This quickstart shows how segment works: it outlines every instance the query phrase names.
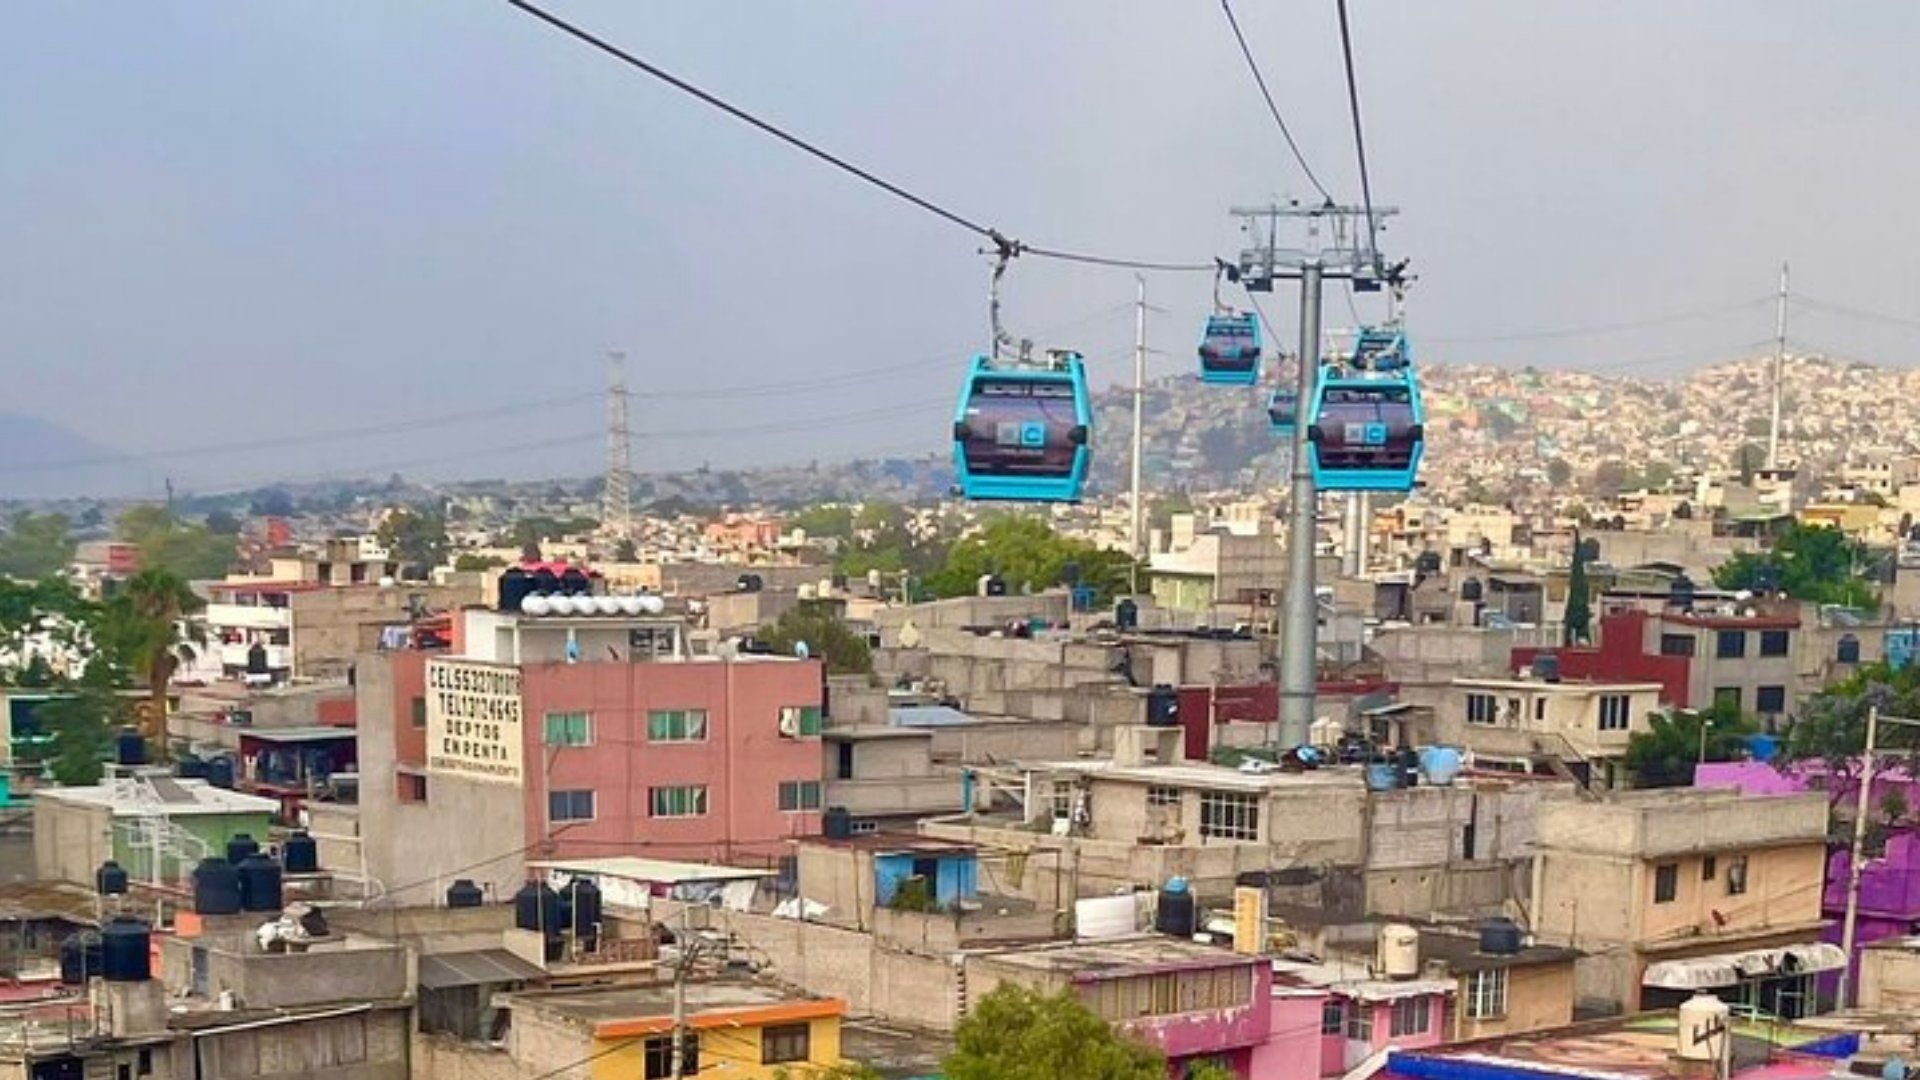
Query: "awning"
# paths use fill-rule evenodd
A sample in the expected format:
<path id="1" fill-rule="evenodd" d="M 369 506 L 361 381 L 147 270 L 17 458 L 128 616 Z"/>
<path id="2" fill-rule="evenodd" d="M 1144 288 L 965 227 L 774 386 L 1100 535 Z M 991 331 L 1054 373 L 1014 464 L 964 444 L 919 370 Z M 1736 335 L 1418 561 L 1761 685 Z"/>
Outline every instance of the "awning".
<path id="1" fill-rule="evenodd" d="M 1697 990 L 1736 985 L 1743 982 L 1803 974 L 1840 970 L 1847 966 L 1846 954 L 1836 945 L 1824 941 L 1778 947 L 1665 961 L 1649 965 L 1643 977 L 1643 986 L 1676 990 Z"/>
<path id="2" fill-rule="evenodd" d="M 544 978 L 546 973 L 541 969 L 521 959 L 504 949 L 495 948 L 421 956 L 419 963 L 418 984 L 425 989 L 437 990 L 476 985 L 530 981 Z"/>

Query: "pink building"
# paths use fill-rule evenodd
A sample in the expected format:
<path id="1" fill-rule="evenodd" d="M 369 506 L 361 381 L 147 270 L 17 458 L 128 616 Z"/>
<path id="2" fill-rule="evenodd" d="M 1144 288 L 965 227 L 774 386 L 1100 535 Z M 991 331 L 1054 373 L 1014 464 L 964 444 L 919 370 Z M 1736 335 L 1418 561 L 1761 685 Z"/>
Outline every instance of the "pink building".
<path id="1" fill-rule="evenodd" d="M 641 855 L 665 860 L 776 863 L 792 853 L 795 839 L 821 834 L 823 675 L 820 662 L 779 656 L 689 656 L 679 621 L 658 615 L 515 613 L 470 608 L 454 620 L 453 647 L 445 652 L 401 651 L 366 659 L 360 676 L 361 828 L 371 874 L 383 881 L 466 876 L 505 890 L 519 880 L 529 859 Z"/>
<path id="2" fill-rule="evenodd" d="M 1448 1040 L 1451 996 L 1456 988 L 1452 979 L 1430 978 L 1391 979 L 1374 977 L 1365 964 L 1337 962 L 1322 964 L 1274 960 L 1274 997 L 1272 1037 L 1256 1054 L 1254 1076 L 1279 1080 L 1342 1075 L 1388 1047 L 1410 1050 L 1440 1045 Z"/>

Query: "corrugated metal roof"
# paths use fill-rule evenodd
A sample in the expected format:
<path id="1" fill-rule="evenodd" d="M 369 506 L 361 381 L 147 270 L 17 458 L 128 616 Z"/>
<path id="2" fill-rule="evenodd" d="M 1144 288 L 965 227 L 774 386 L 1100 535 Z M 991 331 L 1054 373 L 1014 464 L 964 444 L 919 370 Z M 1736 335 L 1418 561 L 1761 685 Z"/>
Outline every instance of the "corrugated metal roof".
<path id="1" fill-rule="evenodd" d="M 435 990 L 486 984 L 530 981 L 545 978 L 545 971 L 523 960 L 504 949 L 494 948 L 423 956 L 419 963 L 418 981 L 422 988 Z"/>

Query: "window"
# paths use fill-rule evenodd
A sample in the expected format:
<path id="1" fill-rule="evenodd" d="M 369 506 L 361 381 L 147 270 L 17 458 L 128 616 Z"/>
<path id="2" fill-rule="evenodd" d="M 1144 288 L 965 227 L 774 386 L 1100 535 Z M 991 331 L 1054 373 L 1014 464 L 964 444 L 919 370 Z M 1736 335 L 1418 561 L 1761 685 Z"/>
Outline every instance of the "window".
<path id="1" fill-rule="evenodd" d="M 1599 698 L 1599 721 L 1598 726 L 1600 731 L 1626 731 L 1629 726 L 1631 696 L 1624 694 L 1606 694 Z"/>
<path id="2" fill-rule="evenodd" d="M 1178 807 L 1181 803 L 1181 793 L 1180 788 L 1162 785 L 1150 785 L 1147 792 L 1147 804 L 1151 807 Z"/>
<path id="3" fill-rule="evenodd" d="M 850 742 L 839 742 L 836 748 L 836 779 L 849 780 L 854 778 L 854 744 Z"/>
<path id="4" fill-rule="evenodd" d="M 1678 864 L 1668 863 L 1655 866 L 1654 902 L 1658 904 L 1672 903 L 1677 897 Z"/>
<path id="5" fill-rule="evenodd" d="M 1396 1000 L 1391 1006 L 1390 1035 L 1396 1037 L 1423 1034 L 1428 1030 L 1430 1019 L 1430 1000 L 1425 997 L 1413 997 Z"/>
<path id="6" fill-rule="evenodd" d="M 1259 813 L 1257 796 L 1250 794 L 1218 792 L 1203 792 L 1201 796 L 1201 814 L 1200 833 L 1203 838 L 1212 838 L 1251 841 L 1258 839 L 1258 823 Z"/>
<path id="7" fill-rule="evenodd" d="M 399 785 L 399 798 L 400 802 L 419 803 L 428 801 L 427 777 L 423 776 L 403 773 L 398 776 Z"/>
<path id="8" fill-rule="evenodd" d="M 1693 635 L 1679 634 L 1662 634 L 1660 640 L 1660 654 L 1664 656 L 1694 656 L 1696 652 L 1696 640 Z"/>
<path id="9" fill-rule="evenodd" d="M 1547 700 L 1544 696 L 1537 696 L 1534 700 L 1534 718 L 1537 722 L 1546 720 L 1547 705 Z"/>
<path id="10" fill-rule="evenodd" d="M 805 811 L 818 810 L 821 805 L 821 784 L 817 781 L 788 781 L 779 783 L 778 802 L 780 811 Z"/>
<path id="11" fill-rule="evenodd" d="M 592 744 L 592 727 L 590 715 L 584 712 L 549 712 L 543 716 L 543 740 L 545 745 L 553 747 L 584 747 Z"/>
<path id="12" fill-rule="evenodd" d="M 1735 659 L 1744 658 L 1746 650 L 1746 632 L 1737 630 L 1722 630 L 1717 633 L 1716 646 L 1716 657 L 1722 659 Z"/>
<path id="13" fill-rule="evenodd" d="M 425 696 L 416 696 L 411 699 L 411 725 L 417 729 L 424 729 L 427 725 L 427 702 Z"/>
<path id="14" fill-rule="evenodd" d="M 1765 630 L 1760 633 L 1759 655 L 1763 657 L 1783 657 L 1789 655 L 1790 647 L 1790 633 L 1785 630 Z"/>
<path id="15" fill-rule="evenodd" d="M 1476 971 L 1469 974 L 1467 981 L 1466 1004 L 1466 1016 L 1470 1019 L 1487 1019 L 1503 1017 L 1506 1012 L 1508 973 L 1506 968 Z"/>
<path id="16" fill-rule="evenodd" d="M 1356 1002 L 1354 1007 L 1348 1014 L 1346 1024 L 1346 1038 L 1352 1041 L 1371 1042 L 1373 1035 L 1373 1010 L 1367 1002 Z"/>
<path id="17" fill-rule="evenodd" d="M 805 1023 L 763 1027 L 761 1062 L 767 1065 L 798 1062 L 806 1062 L 810 1056 L 810 1026 Z"/>
<path id="18" fill-rule="evenodd" d="M 1843 664 L 1858 664 L 1860 660 L 1860 643 L 1858 638 L 1852 634 L 1842 635 L 1837 644 L 1836 653 L 1837 662 Z"/>
<path id="19" fill-rule="evenodd" d="M 1716 706 L 1721 706 L 1737 710 L 1741 709 L 1743 704 L 1743 695 L 1740 687 L 1717 687 L 1713 692 L 1713 701 Z"/>
<path id="20" fill-rule="evenodd" d="M 648 713 L 648 740 L 654 742 L 698 742 L 707 739 L 708 713 L 703 709 L 658 710 Z"/>
<path id="21" fill-rule="evenodd" d="M 1785 712 L 1786 691 L 1784 686 L 1761 686 L 1756 690 L 1755 708 L 1758 713 L 1776 715 Z"/>
<path id="22" fill-rule="evenodd" d="M 1051 808 L 1052 818 L 1057 821 L 1071 820 L 1079 798 L 1075 788 L 1070 784 L 1058 783 L 1053 786 L 1051 794 Z"/>
<path id="23" fill-rule="evenodd" d="M 1471 724 L 1495 724 L 1498 710 L 1495 697 L 1491 694 L 1469 693 L 1466 697 L 1466 721 Z"/>
<path id="24" fill-rule="evenodd" d="M 1706 881 L 1714 880 L 1717 875 L 1717 860 L 1715 856 L 1710 855 L 1703 858 L 1701 880 Z"/>
<path id="25" fill-rule="evenodd" d="M 1164 1015 L 1244 1007 L 1251 1001 L 1252 986 L 1251 969 L 1243 964 L 1235 966 L 1096 980 L 1081 987 L 1080 996 L 1084 1005 L 1108 1022 L 1132 1020 L 1143 1016 Z"/>
<path id="26" fill-rule="evenodd" d="M 1344 1005 L 1340 1000 L 1329 998 L 1323 1004 L 1321 1031 L 1322 1035 L 1338 1035 L 1342 1033 L 1344 1027 L 1345 1015 Z"/>
<path id="27" fill-rule="evenodd" d="M 1744 855 L 1730 857 L 1726 877 L 1726 891 L 1729 896 L 1746 894 L 1748 885 L 1748 858 Z"/>
<path id="28" fill-rule="evenodd" d="M 594 818 L 594 792 L 589 789 L 575 790 L 557 790 L 549 792 L 549 821 L 588 821 Z"/>
<path id="29" fill-rule="evenodd" d="M 870 820 L 856 820 L 851 823 L 851 832 L 856 835 L 863 835 L 878 833 L 878 822 Z"/>
<path id="30" fill-rule="evenodd" d="M 666 1034 L 647 1038 L 644 1044 L 643 1061 L 644 1080 L 667 1080 L 673 1075 L 672 1060 L 672 1035 Z M 699 1035 L 690 1031 L 682 1039 L 682 1055 L 683 1075 L 694 1076 L 698 1074 Z"/>
<path id="31" fill-rule="evenodd" d="M 817 736 L 821 733 L 823 722 L 821 709 L 816 706 L 782 706 L 779 711 L 779 733 L 784 737 L 792 738 Z"/>
<path id="32" fill-rule="evenodd" d="M 656 787 L 649 790 L 650 815 L 655 818 L 701 816 L 707 812 L 708 790 L 705 786 L 676 786 L 672 787 Z"/>

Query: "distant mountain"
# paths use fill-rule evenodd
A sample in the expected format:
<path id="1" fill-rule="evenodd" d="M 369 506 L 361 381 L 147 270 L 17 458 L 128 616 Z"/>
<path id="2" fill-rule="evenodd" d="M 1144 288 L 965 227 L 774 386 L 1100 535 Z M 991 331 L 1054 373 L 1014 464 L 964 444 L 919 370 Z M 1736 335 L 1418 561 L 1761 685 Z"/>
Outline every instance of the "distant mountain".
<path id="1" fill-rule="evenodd" d="M 120 493 L 128 487 L 122 453 L 45 418 L 14 413 L 0 413 L 0 499 L 56 499 L 71 496 L 108 495 Z"/>

